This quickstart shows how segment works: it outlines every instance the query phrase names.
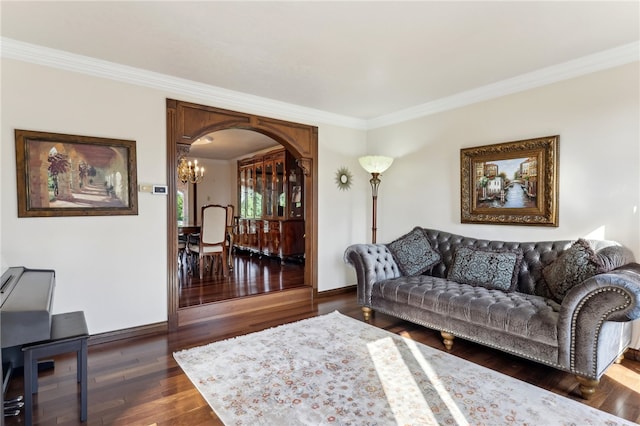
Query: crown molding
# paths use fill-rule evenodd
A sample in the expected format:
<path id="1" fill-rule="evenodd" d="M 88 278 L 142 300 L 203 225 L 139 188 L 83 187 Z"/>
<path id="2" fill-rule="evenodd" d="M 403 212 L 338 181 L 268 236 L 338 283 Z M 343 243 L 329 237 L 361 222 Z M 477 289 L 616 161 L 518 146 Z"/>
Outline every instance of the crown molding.
<path id="1" fill-rule="evenodd" d="M 172 76 L 89 57 L 2 37 L 0 41 L 0 54 L 3 58 L 12 59 L 107 79 L 164 91 L 170 96 L 181 95 L 223 108 L 237 110 L 289 120 L 295 120 L 308 124 L 323 123 L 357 129 L 366 130 L 366 120 L 341 115 L 222 88 Z"/>
<path id="2" fill-rule="evenodd" d="M 640 42 L 635 42 L 484 86 L 368 120 L 355 118 L 230 90 L 189 80 L 36 45 L 2 37 L 0 41 L 0 55 L 4 58 L 12 59 L 118 81 L 168 92 L 169 96 L 181 95 L 223 108 L 245 111 L 277 118 L 300 121 L 309 124 L 323 123 L 362 130 L 379 128 L 488 100 L 623 65 L 640 60 Z"/>
<path id="3" fill-rule="evenodd" d="M 367 129 L 373 129 L 399 123 L 445 111 L 500 97 L 570 79 L 591 73 L 639 61 L 640 57 L 640 42 L 637 41 L 611 49 L 521 75 L 491 84 L 426 103 L 372 119 L 367 121 Z"/>

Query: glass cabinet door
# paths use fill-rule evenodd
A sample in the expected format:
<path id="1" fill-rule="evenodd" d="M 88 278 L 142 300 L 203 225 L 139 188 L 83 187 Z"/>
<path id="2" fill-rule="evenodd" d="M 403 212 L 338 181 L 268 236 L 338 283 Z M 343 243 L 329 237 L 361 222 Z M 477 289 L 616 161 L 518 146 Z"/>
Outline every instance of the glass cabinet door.
<path id="1" fill-rule="evenodd" d="M 254 183 L 253 168 L 249 166 L 246 170 L 246 214 L 245 218 L 251 218 L 255 217 L 254 208 Z"/>
<path id="2" fill-rule="evenodd" d="M 263 202 L 264 186 L 263 163 L 257 163 L 255 167 L 254 200 L 254 213 L 253 218 L 262 218 L 263 214 Z"/>
<path id="3" fill-rule="evenodd" d="M 246 169 L 241 167 L 239 174 L 240 187 L 239 194 L 239 203 L 240 209 L 239 213 L 240 217 L 246 217 L 247 211 L 247 198 L 246 175 Z"/>
<path id="4" fill-rule="evenodd" d="M 274 216 L 274 178 L 273 174 L 274 170 L 273 163 L 272 161 L 265 161 L 264 166 L 264 173 L 265 177 L 264 182 L 265 186 L 264 191 L 265 201 L 264 205 L 265 209 L 265 216 L 270 217 Z"/>
<path id="5" fill-rule="evenodd" d="M 284 165 L 284 160 L 275 160 L 274 192 L 276 207 L 276 217 L 283 218 L 285 214 L 287 201 L 287 197 L 285 192 Z"/>

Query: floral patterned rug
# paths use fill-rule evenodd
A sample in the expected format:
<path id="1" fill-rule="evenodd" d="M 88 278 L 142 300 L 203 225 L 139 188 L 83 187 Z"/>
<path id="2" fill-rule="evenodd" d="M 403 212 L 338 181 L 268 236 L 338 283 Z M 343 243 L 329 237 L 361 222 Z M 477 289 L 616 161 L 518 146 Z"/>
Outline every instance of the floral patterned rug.
<path id="1" fill-rule="evenodd" d="M 221 420 L 228 425 L 467 425 L 632 425 L 622 419 L 561 396 L 351 318 L 336 312 L 219 342 L 174 353 L 175 359 Z"/>

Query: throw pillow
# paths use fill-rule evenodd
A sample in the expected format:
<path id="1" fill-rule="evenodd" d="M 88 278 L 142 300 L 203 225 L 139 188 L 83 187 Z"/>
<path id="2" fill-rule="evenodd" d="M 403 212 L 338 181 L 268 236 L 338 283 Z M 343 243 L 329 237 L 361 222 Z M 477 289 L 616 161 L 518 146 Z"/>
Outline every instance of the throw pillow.
<path id="1" fill-rule="evenodd" d="M 447 276 L 448 279 L 454 281 L 475 286 L 482 286 L 491 289 L 497 289 L 508 292 L 516 290 L 519 271 L 523 256 L 522 251 L 518 249 L 510 250 L 495 250 L 487 248 L 479 248 L 462 246 L 455 250 L 452 264 Z"/>
<path id="2" fill-rule="evenodd" d="M 407 276 L 418 275 L 424 273 L 436 264 L 440 262 L 441 258 L 440 253 L 433 249 L 430 244 L 428 239 L 420 227 L 415 227 L 413 230 L 392 242 L 386 245 L 403 275 Z"/>
<path id="3" fill-rule="evenodd" d="M 561 253 L 557 259 L 543 269 L 543 275 L 550 292 L 559 304 L 571 288 L 592 276 L 605 271 L 602 261 L 595 253 L 587 240 L 579 239 L 566 250 Z"/>

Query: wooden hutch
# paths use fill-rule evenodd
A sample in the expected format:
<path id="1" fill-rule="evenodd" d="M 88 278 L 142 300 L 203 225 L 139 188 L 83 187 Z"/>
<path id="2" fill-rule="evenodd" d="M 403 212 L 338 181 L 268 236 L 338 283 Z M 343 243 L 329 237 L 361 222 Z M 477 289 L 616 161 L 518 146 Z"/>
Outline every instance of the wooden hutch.
<path id="1" fill-rule="evenodd" d="M 303 173 L 293 156 L 284 149 L 279 149 L 238 161 L 238 216 L 237 233 L 234 243 L 235 247 L 270 256 L 275 256 L 282 259 L 291 258 L 303 259 L 305 248 L 304 196 Z"/>

